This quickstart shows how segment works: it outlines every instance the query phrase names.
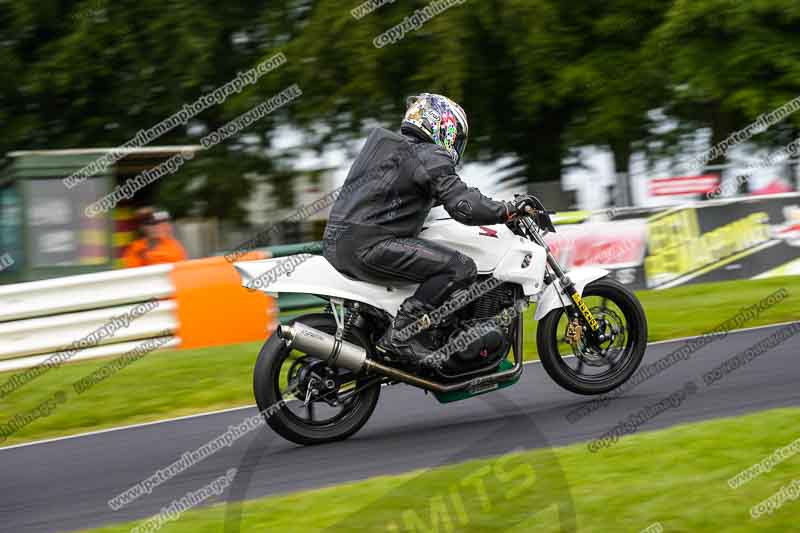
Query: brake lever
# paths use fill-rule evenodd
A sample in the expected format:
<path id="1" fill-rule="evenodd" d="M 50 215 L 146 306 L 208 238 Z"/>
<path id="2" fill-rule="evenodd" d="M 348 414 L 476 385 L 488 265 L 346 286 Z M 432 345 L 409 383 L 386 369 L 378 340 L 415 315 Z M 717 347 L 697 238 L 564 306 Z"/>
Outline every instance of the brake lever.
<path id="1" fill-rule="evenodd" d="M 535 222 L 536 226 L 548 233 L 554 233 L 555 229 L 552 225 L 552 223 L 549 218 L 549 214 L 555 214 L 555 211 L 549 210 L 538 210 L 530 206 L 526 206 L 525 211 Z M 540 219 L 540 215 L 544 215 L 544 220 Z"/>
<path id="2" fill-rule="evenodd" d="M 555 215 L 557 211 L 548 209 L 542 210 L 538 210 L 531 206 L 526 206 L 526 212 L 531 215 L 533 216 L 538 213 L 542 213 L 550 215 Z"/>

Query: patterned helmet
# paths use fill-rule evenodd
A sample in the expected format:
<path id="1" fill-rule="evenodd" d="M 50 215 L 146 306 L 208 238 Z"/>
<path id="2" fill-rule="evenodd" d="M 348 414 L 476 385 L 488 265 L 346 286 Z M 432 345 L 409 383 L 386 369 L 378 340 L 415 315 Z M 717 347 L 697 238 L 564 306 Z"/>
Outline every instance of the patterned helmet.
<path id="1" fill-rule="evenodd" d="M 447 150 L 455 164 L 459 163 L 466 147 L 468 139 L 468 124 L 466 114 L 460 106 L 448 98 L 437 94 L 423 93 L 407 99 L 407 109 L 401 127 L 401 131 L 415 133 Z"/>

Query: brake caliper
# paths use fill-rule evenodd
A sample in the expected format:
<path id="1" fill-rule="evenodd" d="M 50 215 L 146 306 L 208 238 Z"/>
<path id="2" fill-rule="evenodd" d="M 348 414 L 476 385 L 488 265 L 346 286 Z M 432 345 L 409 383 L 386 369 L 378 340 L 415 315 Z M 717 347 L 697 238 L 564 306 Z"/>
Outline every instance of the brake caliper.
<path id="1" fill-rule="evenodd" d="M 578 318 L 574 318 L 567 326 L 567 330 L 565 336 L 567 342 L 575 349 L 577 349 L 583 337 L 583 327 Z"/>

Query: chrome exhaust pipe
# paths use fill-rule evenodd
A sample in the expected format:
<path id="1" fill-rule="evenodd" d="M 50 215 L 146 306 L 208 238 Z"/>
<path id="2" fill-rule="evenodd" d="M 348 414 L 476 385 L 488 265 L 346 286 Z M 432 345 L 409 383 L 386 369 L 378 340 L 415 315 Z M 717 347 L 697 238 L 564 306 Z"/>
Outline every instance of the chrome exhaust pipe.
<path id="1" fill-rule="evenodd" d="M 293 347 L 307 354 L 325 361 L 332 367 L 340 367 L 356 372 L 364 370 L 369 373 L 374 373 L 396 381 L 403 382 L 433 392 L 444 393 L 470 389 L 482 385 L 489 385 L 519 378 L 523 370 L 522 357 L 522 326 L 518 324 L 515 336 L 514 352 L 515 364 L 511 369 L 486 376 L 453 383 L 443 384 L 423 378 L 402 370 L 387 366 L 376 361 L 368 359 L 366 349 L 346 341 L 338 341 L 334 336 L 296 321 L 293 325 L 279 325 L 276 331 L 277 335 Z"/>
<path id="2" fill-rule="evenodd" d="M 358 373 L 364 368 L 367 357 L 366 349 L 344 340 L 337 340 L 334 336 L 296 321 L 293 325 L 280 325 L 276 332 L 288 345 L 308 354 L 323 360 L 333 367 L 341 367 Z"/>

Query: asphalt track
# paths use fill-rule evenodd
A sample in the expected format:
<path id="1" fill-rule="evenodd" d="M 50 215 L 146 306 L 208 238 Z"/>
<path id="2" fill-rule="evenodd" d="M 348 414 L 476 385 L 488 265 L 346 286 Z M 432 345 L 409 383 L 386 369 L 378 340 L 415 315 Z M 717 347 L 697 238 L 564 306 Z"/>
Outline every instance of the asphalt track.
<path id="1" fill-rule="evenodd" d="M 0 450 L 0 531 L 17 533 L 74 530 L 155 515 L 162 507 L 224 474 L 229 468 L 238 467 L 241 475 L 250 476 L 244 495 L 248 499 L 446 464 L 468 458 L 495 455 L 520 447 L 523 424 L 505 425 L 502 431 L 490 432 L 512 411 L 536 425 L 538 438 L 522 442 L 524 447 L 556 446 L 595 439 L 637 410 L 654 403 L 682 388 L 687 381 L 694 380 L 699 389 L 678 407 L 668 409 L 645 424 L 640 431 L 666 427 L 685 422 L 736 415 L 773 408 L 800 405 L 800 335 L 796 335 L 708 387 L 701 377 L 720 363 L 774 333 L 779 326 L 732 333 L 708 345 L 599 410 L 574 423 L 567 422 L 566 413 L 591 400 L 560 389 L 549 379 L 540 364 L 527 364 L 521 381 L 509 389 L 445 406 L 416 389 L 404 386 L 386 387 L 372 419 L 359 434 L 345 442 L 315 447 L 298 447 L 275 436 L 267 429 L 256 430 L 116 512 L 107 505 L 109 499 L 227 430 L 228 426 L 256 413 L 255 407 Z M 683 345 L 684 340 L 649 345 L 644 363 L 651 363 Z M 252 459 L 254 450 L 259 450 L 257 460 Z M 481 445 L 469 446 L 479 438 Z"/>

